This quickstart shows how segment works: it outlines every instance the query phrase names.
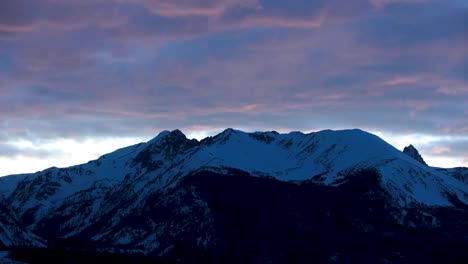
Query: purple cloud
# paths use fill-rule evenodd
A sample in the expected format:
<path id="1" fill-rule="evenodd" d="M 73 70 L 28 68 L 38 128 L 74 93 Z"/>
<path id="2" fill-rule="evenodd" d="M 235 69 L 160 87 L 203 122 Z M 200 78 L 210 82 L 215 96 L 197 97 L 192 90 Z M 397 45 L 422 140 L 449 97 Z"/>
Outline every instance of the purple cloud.
<path id="1" fill-rule="evenodd" d="M 182 127 L 245 127 L 264 129 L 286 128 L 308 130 L 315 128 L 354 127 L 403 133 L 422 133 L 438 135 L 462 135 L 468 133 L 468 99 L 467 68 L 468 54 L 467 7 L 459 1 L 386 0 L 358 1 L 259 1 L 255 0 L 189 1 L 112 0 L 60 1 L 6 0 L 0 3 L 0 117 L 4 122 L 0 123 L 5 137 L 72 137 L 118 135 L 149 135 L 160 129 Z"/>

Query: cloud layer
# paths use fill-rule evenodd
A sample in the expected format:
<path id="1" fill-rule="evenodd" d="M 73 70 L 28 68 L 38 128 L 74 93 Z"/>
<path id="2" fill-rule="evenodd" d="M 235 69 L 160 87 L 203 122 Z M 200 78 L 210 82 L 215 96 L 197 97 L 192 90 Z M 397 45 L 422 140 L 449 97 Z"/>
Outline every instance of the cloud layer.
<path id="1" fill-rule="evenodd" d="M 447 138 L 468 135 L 468 7 L 464 1 L 450 0 L 362 0 L 352 1 L 212 0 L 162 1 L 138 0 L 2 0 L 0 6 L 0 141 L 23 139 L 37 141 L 53 138 L 73 138 L 123 136 L 146 137 L 162 129 L 181 128 L 196 130 L 200 128 L 240 127 L 248 129 L 279 129 L 304 130 L 355 127 L 395 134 L 420 134 Z M 424 151 L 437 156 L 468 156 L 465 144 L 438 144 Z M 9 153 L 14 150 L 5 148 L 1 153 Z"/>

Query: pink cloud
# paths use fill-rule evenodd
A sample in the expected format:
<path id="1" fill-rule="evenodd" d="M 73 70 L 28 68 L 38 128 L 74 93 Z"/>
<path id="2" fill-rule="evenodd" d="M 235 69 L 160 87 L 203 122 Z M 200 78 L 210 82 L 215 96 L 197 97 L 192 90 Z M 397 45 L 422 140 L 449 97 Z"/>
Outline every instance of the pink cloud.
<path id="1" fill-rule="evenodd" d="M 276 27 L 307 28 L 314 28 L 322 26 L 327 16 L 327 12 L 323 9 L 318 15 L 314 16 L 311 15 L 310 18 L 297 18 L 274 16 L 250 16 L 241 22 L 242 27 L 267 26 Z"/>
<path id="2" fill-rule="evenodd" d="M 376 8 L 381 8 L 391 4 L 404 3 L 409 3 L 413 4 L 418 3 L 426 3 L 430 1 L 431 0 L 369 0 L 369 3 Z"/>
<path id="3" fill-rule="evenodd" d="M 437 92 L 435 93 L 452 96 L 468 94 L 468 86 L 454 86 L 450 87 L 446 86 L 445 87 L 441 87 L 435 91 Z"/>
<path id="4" fill-rule="evenodd" d="M 154 120 L 176 120 L 181 123 L 197 115 L 220 115 L 235 116 L 264 114 L 286 116 L 292 112 L 317 112 L 332 109 L 343 112 L 350 110 L 384 109 L 397 112 L 407 118 L 410 111 L 414 118 L 421 116 L 419 112 L 439 107 L 446 109 L 453 107 L 447 97 L 434 95 L 440 94 L 457 96 L 456 101 L 466 94 L 467 86 L 446 74 L 467 57 L 463 40 L 452 42 L 445 40 L 420 43 L 410 46 L 388 46 L 362 41 L 362 33 L 355 24 L 338 22 L 330 18 L 332 9 L 311 12 L 310 16 L 295 16 L 291 13 L 257 9 L 255 1 L 245 1 L 248 11 L 227 20 L 223 15 L 238 6 L 237 1 L 208 1 L 202 6 L 196 2 L 125 0 L 80 0 L 75 4 L 91 8 L 96 3 L 135 3 L 126 13 L 113 8 L 84 12 L 85 8 L 69 19 L 50 19 L 43 16 L 20 34 L 18 43 L 11 41 L 12 57 L 11 82 L 3 84 L 4 89 L 23 89 L 27 100 L 12 103 L 4 96 L 4 117 L 21 116 L 25 118 L 37 116 L 54 116 L 58 111 L 75 118 L 101 116 L 114 120 L 120 118 Z M 29 88 L 35 86 L 50 88 L 59 87 L 69 91 L 78 91 L 71 97 L 58 98 L 53 94 L 41 97 L 27 96 Z M 258 39 L 247 33 L 249 28 L 270 26 L 289 29 L 276 31 L 268 29 Z M 238 43 L 226 43 L 223 38 L 227 35 L 243 39 Z M 163 89 L 169 86 L 182 87 L 181 91 L 174 94 Z M 159 51 L 161 42 L 170 47 L 169 55 Z M 204 46 L 199 54 L 195 54 L 197 45 Z M 466 132 L 466 125 L 453 130 Z M 216 32 L 226 32 L 219 39 Z M 176 54 L 181 50 L 189 56 Z M 400 73 L 407 69 L 411 69 L 411 73 Z M 463 105 L 455 103 L 463 112 Z M 327 85 L 337 80 L 338 85 Z M 354 83 L 346 80 L 359 79 Z"/>
<path id="5" fill-rule="evenodd" d="M 14 25 L 0 24 L 0 32 L 13 33 L 18 33 L 29 32 L 33 31 L 36 27 L 33 25 Z"/>
<path id="6" fill-rule="evenodd" d="M 84 2 L 88 4 L 99 2 L 99 3 L 118 4 L 136 4 L 144 7 L 154 14 L 169 17 L 182 17 L 197 16 L 216 17 L 221 15 L 231 8 L 236 7 L 250 7 L 255 8 L 259 6 L 258 0 L 180 0 L 176 1 L 168 0 L 158 0 L 156 1 L 150 0 L 79 0 L 74 3 L 80 5 Z M 56 1 L 58 0 L 51 0 Z"/>
<path id="7" fill-rule="evenodd" d="M 224 0 L 222 1 L 203 1 L 202 0 L 203 4 L 197 3 L 200 1 L 140 1 L 152 11 L 156 14 L 169 17 L 200 16 L 216 17 L 221 15 L 231 8 L 236 7 L 248 7 L 255 8 L 260 4 L 255 0 L 243 0 L 239 1 L 229 0 Z"/>
<path id="8" fill-rule="evenodd" d="M 450 147 L 442 146 L 436 146 L 434 147 L 430 150 L 431 155 L 432 154 L 434 154 L 438 155 L 446 153 L 451 151 L 451 148 Z"/>
<path id="9" fill-rule="evenodd" d="M 382 85 L 387 86 L 392 86 L 406 84 L 416 84 L 420 82 L 422 78 L 418 76 L 398 76 L 383 82 Z"/>

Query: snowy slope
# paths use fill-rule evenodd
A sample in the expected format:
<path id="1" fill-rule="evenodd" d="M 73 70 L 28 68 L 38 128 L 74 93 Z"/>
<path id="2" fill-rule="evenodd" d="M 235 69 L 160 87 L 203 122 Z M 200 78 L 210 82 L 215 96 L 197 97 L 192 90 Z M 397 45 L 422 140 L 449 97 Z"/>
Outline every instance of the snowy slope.
<path id="1" fill-rule="evenodd" d="M 438 171 L 442 173 L 447 174 L 452 177 L 466 184 L 468 184 L 468 168 L 464 167 L 458 167 L 454 168 L 434 168 Z"/>
<path id="2" fill-rule="evenodd" d="M 350 173 L 367 168 L 374 168 L 380 173 L 382 186 L 391 196 L 394 202 L 403 208 L 419 204 L 431 206 L 453 206 L 454 199 L 468 205 L 468 184 L 452 176 L 452 170 L 441 170 L 426 166 L 395 148 L 376 136 L 361 130 L 322 131 L 306 134 L 295 132 L 284 134 L 273 132 L 262 132 L 248 133 L 232 129 L 227 129 L 218 135 L 200 141 L 187 139 L 180 130 L 164 131 L 150 141 L 117 150 L 88 163 L 67 168 L 51 168 L 37 173 L 0 177 L 0 196 L 14 209 L 17 219 L 29 230 L 39 234 L 43 230 L 53 230 L 58 237 L 73 237 L 93 229 L 93 239 L 111 243 L 124 244 L 143 237 L 155 245 L 159 243 L 155 237 L 145 237 L 152 232 L 169 232 L 175 235 L 179 230 L 166 225 L 159 226 L 154 223 L 152 231 L 136 230 L 131 237 L 117 235 L 130 233 L 127 225 L 123 230 L 121 221 L 135 212 L 144 212 L 143 205 L 152 200 L 155 194 L 168 193 L 189 175 L 196 171 L 205 170 L 222 173 L 234 168 L 259 177 L 273 177 L 281 181 L 299 182 L 309 180 L 318 184 L 337 186 L 343 184 Z M 195 193 L 189 200 L 191 205 L 175 213 L 189 219 L 190 210 L 208 210 Z M 161 198 L 150 206 L 164 207 L 166 203 L 175 203 Z M 195 220 L 202 222 L 210 218 L 206 212 L 203 219 Z"/>
<path id="3" fill-rule="evenodd" d="M 340 179 L 343 172 L 360 168 L 373 167 L 380 170 L 384 181 L 397 197 L 405 196 L 405 202 L 415 201 L 429 204 L 450 205 L 448 199 L 442 194 L 447 191 L 456 193 L 461 201 L 468 202 L 466 185 L 447 177 L 445 172 L 424 166 L 374 135 L 360 130 L 348 130 L 336 131 L 328 130 L 307 134 L 296 132 L 281 134 L 273 132 L 257 133 L 247 133 L 232 129 L 228 129 L 218 135 L 198 142 L 188 141 L 180 131 L 164 131 L 149 142 L 120 149 L 89 163 L 62 169 L 52 168 L 35 174 L 17 175 L 0 178 L 0 191 L 12 204 L 22 212 L 33 207 L 40 201 L 50 207 L 56 207 L 73 194 L 85 190 L 93 191 L 121 184 L 126 175 L 135 178 L 137 192 L 149 183 L 156 184 L 158 188 L 178 177 L 185 175 L 202 167 L 226 168 L 236 168 L 260 176 L 272 176 L 283 181 L 310 179 L 318 175 L 323 183 L 330 185 Z M 437 199 L 428 199 L 427 195 L 437 196 Z M 192 142 L 184 148 L 179 145 Z"/>
<path id="4" fill-rule="evenodd" d="M 339 181 L 348 172 L 363 168 L 377 168 L 381 173 L 383 183 L 387 188 L 402 205 L 407 205 L 413 202 L 418 202 L 430 205 L 451 205 L 446 193 L 453 193 L 468 205 L 467 186 L 432 168 L 423 165 L 395 148 L 376 136 L 360 130 L 352 130 L 334 131 L 328 130 L 307 134 L 296 132 L 285 134 L 278 134 L 273 132 L 259 133 L 246 133 L 235 130 L 229 129 L 211 139 L 202 141 L 193 152 L 186 155 L 184 160 L 176 170 L 185 174 L 202 166 L 220 168 L 224 167 L 241 169 L 257 176 L 271 176 L 284 181 L 298 181 L 312 179 L 318 175 L 322 184 L 333 185 Z"/>
<path id="5" fill-rule="evenodd" d="M 33 246 L 40 247 L 44 246 L 44 242 L 39 238 L 33 234 L 27 231 L 22 228 L 20 223 L 16 218 L 14 212 L 7 206 L 0 201 L 0 248 L 4 247 L 15 246 Z"/>

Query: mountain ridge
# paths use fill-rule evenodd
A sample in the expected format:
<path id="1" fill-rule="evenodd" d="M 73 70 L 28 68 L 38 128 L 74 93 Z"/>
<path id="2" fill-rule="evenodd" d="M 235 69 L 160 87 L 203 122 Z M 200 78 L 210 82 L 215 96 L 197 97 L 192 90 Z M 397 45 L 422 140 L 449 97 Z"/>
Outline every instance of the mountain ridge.
<path id="1" fill-rule="evenodd" d="M 282 134 L 273 131 L 247 133 L 239 130 L 227 129 L 217 135 L 200 140 L 189 139 L 179 130 L 163 131 L 151 140 L 116 150 L 87 163 L 66 168 L 51 168 L 37 173 L 0 177 L 0 192 L 10 209 L 26 231 L 51 241 L 58 239 L 79 239 L 104 246 L 103 250 L 110 252 L 134 252 L 164 255 L 172 250 L 165 239 L 173 239 L 193 233 L 200 237 L 195 243 L 203 248 L 215 247 L 213 204 L 209 194 L 196 189 L 205 187 L 198 184 L 186 185 L 187 179 L 193 175 L 203 174 L 245 176 L 278 181 L 285 184 L 301 185 L 324 186 L 333 193 L 335 189 L 358 180 L 354 175 L 367 174 L 377 176 L 376 187 L 370 193 L 384 192 L 386 207 L 395 208 L 386 212 L 398 223 L 405 226 L 427 226 L 434 229 L 443 222 L 429 208 L 463 208 L 468 205 L 468 187 L 463 180 L 464 170 L 433 168 L 420 163 L 373 134 L 357 129 L 336 131 L 327 130 L 305 134 L 298 132 Z M 174 218 L 165 218 L 161 212 L 165 212 Z M 138 215 L 147 217 L 141 224 Z M 409 213 L 415 210 L 420 213 Z"/>

